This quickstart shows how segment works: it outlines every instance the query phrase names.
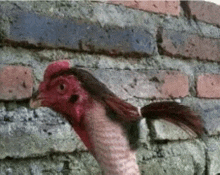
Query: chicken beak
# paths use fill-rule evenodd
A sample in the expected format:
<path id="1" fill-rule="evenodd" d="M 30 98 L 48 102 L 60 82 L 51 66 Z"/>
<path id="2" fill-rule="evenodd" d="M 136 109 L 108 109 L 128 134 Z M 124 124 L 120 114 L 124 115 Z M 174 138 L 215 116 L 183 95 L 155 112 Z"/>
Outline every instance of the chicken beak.
<path id="1" fill-rule="evenodd" d="M 31 108 L 35 108 L 34 109 L 42 106 L 42 99 L 40 97 L 39 91 L 38 91 L 33 94 L 29 104 Z"/>

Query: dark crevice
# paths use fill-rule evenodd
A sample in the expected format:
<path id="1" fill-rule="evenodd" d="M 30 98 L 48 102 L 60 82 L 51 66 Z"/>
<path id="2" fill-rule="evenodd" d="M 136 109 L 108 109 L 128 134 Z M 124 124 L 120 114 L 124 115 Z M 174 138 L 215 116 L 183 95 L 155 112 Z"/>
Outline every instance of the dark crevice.
<path id="1" fill-rule="evenodd" d="M 166 56 L 180 59 L 181 60 L 186 61 L 195 60 L 199 62 L 206 63 L 206 62 L 209 63 L 216 63 L 216 60 L 207 60 L 201 59 L 197 57 L 193 57 L 187 56 L 180 54 L 175 54 L 171 53 L 159 46 L 158 45 L 158 49 L 160 49 L 160 52 L 159 52 L 162 57 L 163 55 Z"/>
<path id="2" fill-rule="evenodd" d="M 159 54 L 163 54 L 163 47 L 162 49 L 161 45 L 163 42 L 162 34 L 163 32 L 163 28 L 161 27 L 160 26 L 157 30 L 156 36 L 156 40 Z"/>
<path id="3" fill-rule="evenodd" d="M 154 143 L 162 145 L 166 145 L 166 144 L 170 143 L 170 140 L 166 139 L 162 140 L 153 140 Z"/>
<path id="4" fill-rule="evenodd" d="M 147 120 L 147 119 L 146 117 L 146 122 L 147 126 L 149 129 L 149 135 L 151 139 L 150 142 L 154 142 L 155 140 L 154 139 L 156 135 L 156 131 L 151 121 Z"/>
<path id="5" fill-rule="evenodd" d="M 39 117 L 34 109 L 33 114 L 34 118 L 38 118 Z"/>
<path id="6" fill-rule="evenodd" d="M 129 142 L 130 148 L 133 150 L 137 150 L 140 145 L 139 141 L 140 135 L 139 124 L 140 126 L 140 121 L 136 121 L 138 122 L 128 123 L 124 123 L 123 126 L 126 132 L 126 135 Z"/>
<path id="7" fill-rule="evenodd" d="M 205 168 L 204 175 L 209 175 L 210 162 L 210 158 L 208 153 L 208 149 L 205 149 Z"/>
<path id="8" fill-rule="evenodd" d="M 0 102 L 8 103 L 15 102 L 19 104 L 21 104 L 28 103 L 29 105 L 30 98 L 27 98 L 23 99 L 13 99 L 9 100 L 11 99 L 7 100 L 1 99 Z"/>
<path id="9" fill-rule="evenodd" d="M 38 52 L 46 49 L 49 50 L 60 49 L 64 51 L 74 52 L 81 53 L 85 53 L 93 55 L 97 55 L 97 54 L 101 55 L 105 55 L 109 56 L 113 58 L 118 58 L 116 57 L 122 56 L 125 58 L 136 58 L 149 57 L 155 54 L 156 53 L 151 54 L 135 51 L 126 53 L 118 51 L 113 50 L 109 50 L 99 49 L 95 50 L 94 46 L 88 45 L 86 46 L 91 50 L 83 50 L 82 47 L 82 43 L 79 43 L 79 50 L 77 49 L 73 49 L 64 47 L 60 47 L 44 45 L 40 43 L 36 44 L 32 44 L 26 41 L 24 41 L 20 42 L 7 39 L 4 39 L 1 44 L 4 46 L 14 47 L 15 48 L 20 47 L 31 50 L 33 52 Z"/>
<path id="10" fill-rule="evenodd" d="M 189 21 L 190 17 L 191 19 L 192 17 L 191 11 L 189 6 L 188 1 L 180 1 L 180 5 L 182 8 L 184 12 L 184 15 Z"/>
<path id="11" fill-rule="evenodd" d="M 70 167 L 69 166 L 70 162 L 68 161 L 64 161 L 63 164 L 64 162 L 63 168 L 61 172 L 63 175 L 69 175 L 71 171 Z"/>
<path id="12" fill-rule="evenodd" d="M 5 158 L 1 159 L 0 158 L 0 162 L 7 161 L 27 161 L 34 160 L 45 159 L 49 159 L 53 160 L 54 155 L 55 156 L 59 157 L 60 156 L 64 156 L 69 155 L 77 157 L 78 156 L 83 154 L 84 153 L 88 153 L 88 151 L 80 150 L 76 150 L 70 153 L 71 152 L 57 152 L 59 151 L 54 152 L 51 150 L 50 152 L 46 153 L 44 154 L 46 155 L 38 155 L 27 157 L 16 157 L 6 156 Z"/>
<path id="13" fill-rule="evenodd" d="M 191 20 L 194 20 L 196 24 L 199 31 L 200 35 L 204 37 L 204 36 L 201 29 L 200 25 L 198 24 L 198 20 L 195 15 L 192 15 L 191 10 L 189 6 L 188 1 L 182 1 L 181 0 L 180 5 L 182 8 L 184 12 L 184 16 L 188 19 L 189 24 L 191 25 Z"/>

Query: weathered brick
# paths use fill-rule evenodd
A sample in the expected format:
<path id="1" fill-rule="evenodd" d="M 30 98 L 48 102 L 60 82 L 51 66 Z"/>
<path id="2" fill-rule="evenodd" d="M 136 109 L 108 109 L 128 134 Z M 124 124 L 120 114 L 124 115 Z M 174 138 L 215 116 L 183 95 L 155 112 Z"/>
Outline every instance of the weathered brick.
<path id="1" fill-rule="evenodd" d="M 159 1 L 155 1 L 151 0 L 147 1 L 139 0 L 123 1 L 117 0 L 119 1 L 112 0 L 107 1 L 110 3 L 117 4 L 121 4 L 128 7 L 142 10 L 152 12 L 164 14 L 169 14 L 173 15 L 178 16 L 180 12 L 180 2 L 179 0 L 169 1 L 165 0 Z"/>
<path id="2" fill-rule="evenodd" d="M 0 99 L 5 100 L 16 100 L 23 99 L 31 97 L 32 93 L 33 85 L 32 71 L 29 68 L 21 66 L 5 66 L 0 69 Z"/>
<path id="3" fill-rule="evenodd" d="M 202 75 L 198 76 L 197 83 L 197 95 L 198 97 L 209 98 L 220 98 L 220 75 L 214 74 L 204 74 L 206 75 Z"/>
<path id="4" fill-rule="evenodd" d="M 161 54 L 164 54 L 174 56 L 190 58 L 195 58 L 203 60 L 207 60 L 220 61 L 220 39 L 209 38 L 205 38 L 198 35 L 190 34 L 189 34 L 185 32 L 179 32 L 171 30 L 162 30 L 161 33 L 161 37 L 162 41 L 159 45 L 161 49 Z"/>
<path id="5" fill-rule="evenodd" d="M 164 82 L 162 86 L 161 87 L 161 94 L 166 97 L 166 96 L 173 97 L 184 97 L 188 95 L 189 86 L 188 85 L 188 76 L 176 71 L 168 71 L 164 72 L 160 72 L 160 75 L 158 76 L 162 77 Z"/>
<path id="6" fill-rule="evenodd" d="M 185 75 L 177 71 L 170 71 L 160 70 L 162 71 L 151 70 L 144 72 L 140 72 L 125 70 L 105 70 L 99 69 L 93 71 L 94 75 L 99 79 L 104 82 L 107 86 L 119 96 L 124 99 L 132 98 L 134 96 L 140 98 L 175 98 L 184 97 L 188 95 L 189 86 L 188 85 L 188 79 L 187 75 Z"/>
<path id="7" fill-rule="evenodd" d="M 153 37 L 149 32 L 145 30 L 140 28 L 130 29 L 129 28 L 121 30 L 122 29 L 112 28 L 104 29 L 99 26 L 95 25 L 90 25 L 86 35 L 81 41 L 82 47 L 83 50 L 87 51 L 91 51 L 100 52 L 107 51 L 112 54 L 118 54 L 120 53 L 127 54 L 131 53 L 144 54 L 152 55 L 153 54 L 157 51 L 155 39 Z"/>
<path id="8" fill-rule="evenodd" d="M 191 15 L 195 17 L 196 19 L 209 23 L 214 24 L 220 26 L 220 6 L 210 2 L 204 1 L 187 1 L 188 5 L 188 7 L 190 10 Z"/>
<path id="9" fill-rule="evenodd" d="M 5 43 L 6 42 L 14 41 L 21 45 L 24 44 L 31 46 L 40 47 L 44 46 L 49 47 L 53 47 L 64 48 L 83 51 L 96 52 L 105 52 L 115 54 L 130 54 L 134 53 L 138 54 L 151 55 L 155 54 L 157 52 L 157 48 L 155 39 L 148 31 L 144 29 L 134 28 L 117 28 L 113 26 L 104 28 L 97 24 L 86 23 L 78 20 L 70 19 L 57 19 L 43 16 L 32 13 L 22 12 L 22 13 L 11 15 L 12 20 L 10 26 L 10 31 L 8 35 L 4 39 Z"/>

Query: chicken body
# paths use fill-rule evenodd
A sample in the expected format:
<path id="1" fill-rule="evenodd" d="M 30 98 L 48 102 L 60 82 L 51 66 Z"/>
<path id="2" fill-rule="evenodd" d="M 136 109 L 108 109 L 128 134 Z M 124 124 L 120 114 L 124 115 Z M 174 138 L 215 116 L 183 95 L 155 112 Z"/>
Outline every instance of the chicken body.
<path id="1" fill-rule="evenodd" d="M 199 116 L 188 107 L 174 102 L 161 102 L 155 103 L 142 107 L 139 113 L 136 107 L 122 100 L 113 93 L 107 87 L 88 72 L 84 70 L 76 68 L 71 68 L 68 61 L 58 61 L 48 66 L 44 75 L 44 81 L 40 84 L 38 92 L 34 95 L 29 105 L 35 108 L 41 106 L 49 107 L 54 110 L 62 114 L 71 125 L 79 136 L 90 152 L 91 152 L 98 162 L 106 175 L 138 175 L 140 174 L 136 160 L 134 146 L 138 139 L 138 135 L 134 134 L 138 128 L 135 124 L 140 121 L 140 119 L 144 117 L 148 120 L 163 119 L 175 124 L 180 127 L 193 133 L 200 135 L 203 133 L 203 123 Z M 124 126 L 130 126 L 129 130 Z M 133 136 L 137 139 L 132 138 Z"/>

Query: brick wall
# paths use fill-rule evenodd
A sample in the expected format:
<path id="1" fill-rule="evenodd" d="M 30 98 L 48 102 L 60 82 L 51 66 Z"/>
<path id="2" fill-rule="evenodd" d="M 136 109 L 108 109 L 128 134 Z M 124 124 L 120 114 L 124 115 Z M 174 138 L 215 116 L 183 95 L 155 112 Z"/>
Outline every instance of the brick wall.
<path id="1" fill-rule="evenodd" d="M 136 1 L 126 1 L 104 0 L 105 1 L 55 2 L 1 2 L 0 7 L 0 158 L 0 175 L 16 175 L 25 174 L 29 175 L 48 174 L 75 174 L 101 174 L 100 170 L 94 158 L 89 154 L 68 123 L 58 114 L 47 108 L 41 108 L 34 110 L 29 108 L 29 99 L 43 77 L 44 70 L 51 61 L 62 59 L 69 59 L 72 65 L 82 66 L 92 71 L 94 75 L 120 97 L 136 106 L 143 106 L 155 100 L 175 100 L 191 107 L 200 113 L 205 123 L 207 134 L 202 140 L 189 135 L 177 127 L 162 121 L 156 121 L 147 126 L 143 120 L 141 124 L 141 145 L 137 153 L 138 161 L 142 174 L 162 175 L 179 174 L 189 175 L 197 174 L 202 175 L 206 174 L 215 175 L 220 174 L 220 99 L 220 65 L 220 6 L 204 1 Z"/>

